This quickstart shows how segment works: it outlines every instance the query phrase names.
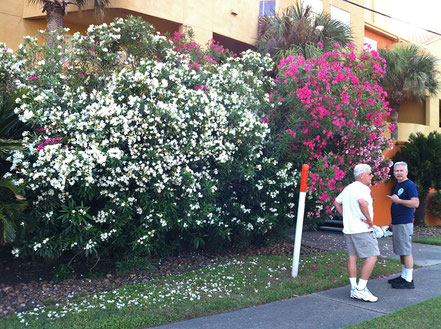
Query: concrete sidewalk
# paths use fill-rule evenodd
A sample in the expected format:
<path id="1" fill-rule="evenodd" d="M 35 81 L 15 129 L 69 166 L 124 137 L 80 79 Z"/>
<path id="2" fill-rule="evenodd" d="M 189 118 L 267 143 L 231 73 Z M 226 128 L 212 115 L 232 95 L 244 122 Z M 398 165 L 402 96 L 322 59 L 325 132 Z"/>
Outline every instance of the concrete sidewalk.
<path id="1" fill-rule="evenodd" d="M 415 263 L 423 267 L 414 270 L 414 279 L 416 288 L 412 290 L 404 290 L 392 289 L 385 279 L 369 279 L 368 287 L 380 300 L 376 303 L 371 303 L 350 299 L 349 294 L 350 290 L 349 286 L 342 287 L 258 306 L 244 309 L 161 326 L 156 328 L 169 329 L 222 329 L 226 328 L 237 329 L 288 329 L 292 328 L 301 329 L 325 329 L 342 328 L 348 325 L 362 322 L 397 310 L 404 307 L 441 295 L 441 247 L 414 243 L 414 253 Z M 302 243 L 306 245 L 318 247 L 328 250 L 344 250 L 344 241 L 341 232 L 304 232 Z M 379 242 L 380 250 L 382 256 L 397 258 L 392 252 L 392 243 L 391 238 L 380 238 Z"/>

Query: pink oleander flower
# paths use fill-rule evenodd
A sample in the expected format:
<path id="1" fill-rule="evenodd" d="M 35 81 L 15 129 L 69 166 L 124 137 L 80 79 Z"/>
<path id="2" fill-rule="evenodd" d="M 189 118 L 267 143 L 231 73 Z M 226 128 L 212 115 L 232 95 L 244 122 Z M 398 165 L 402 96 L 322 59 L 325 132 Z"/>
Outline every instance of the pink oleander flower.
<path id="1" fill-rule="evenodd" d="M 286 117 L 289 122 L 295 122 L 296 128 L 283 126 L 284 132 L 296 131 L 291 150 L 296 153 L 303 154 L 305 159 L 309 159 L 311 178 L 311 189 L 316 197 L 315 202 L 323 208 L 306 212 L 311 216 L 321 216 L 322 212 L 332 212 L 331 201 L 351 179 L 350 173 L 355 165 L 360 162 L 369 162 L 377 180 L 387 179 L 390 164 L 380 154 L 389 144 L 390 139 L 383 135 L 390 128 L 385 119 L 391 112 L 385 99 L 386 95 L 383 89 L 375 82 L 384 74 L 385 64 L 376 52 L 363 51 L 358 57 L 354 52 L 343 52 L 338 45 L 334 45 L 336 49 L 318 58 L 306 59 L 300 56 L 290 56 L 281 60 L 279 66 L 280 74 L 275 80 L 276 88 L 270 93 L 270 100 Z M 267 119 L 271 123 L 274 117 L 268 114 Z"/>

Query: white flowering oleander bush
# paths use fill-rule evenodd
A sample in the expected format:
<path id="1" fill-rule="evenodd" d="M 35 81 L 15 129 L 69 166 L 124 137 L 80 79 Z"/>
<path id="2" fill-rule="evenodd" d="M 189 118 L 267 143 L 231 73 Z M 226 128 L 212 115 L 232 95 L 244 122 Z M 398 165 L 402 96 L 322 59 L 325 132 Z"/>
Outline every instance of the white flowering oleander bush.
<path id="1" fill-rule="evenodd" d="M 27 38 L 14 59 L 17 69 L 14 73 L 17 86 L 28 91 L 18 101 L 21 107 L 16 111 L 23 122 L 33 123 L 34 130 L 24 133 L 23 140 L 25 150 L 16 152 L 11 156 L 12 166 L 10 174 L 16 183 L 24 188 L 32 206 L 22 225 L 26 238 L 14 247 L 15 256 L 34 254 L 47 257 L 56 257 L 66 252 L 83 252 L 88 256 L 96 254 L 159 253 L 183 247 L 208 245 L 217 248 L 230 241 L 247 243 L 261 239 L 292 224 L 297 171 L 289 165 L 277 161 L 271 146 L 268 126 L 260 121 L 261 108 L 269 106 L 265 89 L 273 83 L 265 74 L 273 67 L 270 59 L 249 51 L 236 59 L 214 43 L 206 50 L 176 34 L 172 40 L 154 33 L 150 26 L 137 18 L 119 19 L 109 25 L 91 26 L 86 36 L 75 34 L 71 42 L 51 49 L 38 45 L 36 39 Z"/>

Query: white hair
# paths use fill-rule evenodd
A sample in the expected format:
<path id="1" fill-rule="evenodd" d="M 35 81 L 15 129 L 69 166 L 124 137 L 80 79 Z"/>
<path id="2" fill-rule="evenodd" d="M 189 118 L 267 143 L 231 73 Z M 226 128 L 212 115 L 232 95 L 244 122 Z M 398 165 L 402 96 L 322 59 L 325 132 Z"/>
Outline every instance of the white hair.
<path id="1" fill-rule="evenodd" d="M 367 164 L 357 164 L 354 169 L 354 178 L 357 179 L 360 175 L 365 173 L 366 170 L 371 170 L 371 167 Z"/>
<path id="2" fill-rule="evenodd" d="M 394 165 L 394 170 L 397 166 L 401 165 L 404 166 L 405 170 L 408 170 L 408 166 L 406 162 L 402 161 L 398 162 L 397 161 Z"/>

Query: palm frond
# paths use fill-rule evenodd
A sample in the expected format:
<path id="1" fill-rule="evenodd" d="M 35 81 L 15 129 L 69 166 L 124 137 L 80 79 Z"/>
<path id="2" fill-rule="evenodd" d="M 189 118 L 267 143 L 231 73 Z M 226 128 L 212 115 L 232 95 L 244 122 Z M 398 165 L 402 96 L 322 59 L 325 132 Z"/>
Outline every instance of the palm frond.
<path id="1" fill-rule="evenodd" d="M 350 32 L 350 27 L 338 21 L 331 18 L 329 14 L 322 13 L 318 14 L 314 13 L 310 6 L 305 6 L 302 1 L 293 6 L 286 8 L 277 15 L 273 16 L 266 16 L 260 19 L 259 24 L 259 35 L 256 47 L 259 52 L 271 54 L 276 61 L 282 58 L 283 54 L 292 53 L 292 50 L 298 51 L 307 58 L 318 54 L 314 49 L 319 41 L 325 45 L 325 50 L 332 50 L 335 42 L 343 46 L 353 41 Z"/>
<path id="2" fill-rule="evenodd" d="M 407 93 L 420 100 L 424 99 L 427 93 L 434 96 L 441 88 L 441 83 L 438 78 L 439 72 L 437 65 L 437 58 L 427 53 L 421 48 L 416 45 L 401 45 L 391 49 L 379 49 L 380 56 L 384 58 L 387 64 L 386 73 L 382 80 L 382 84 L 385 89 L 389 91 L 391 95 L 398 95 Z M 394 100 L 400 103 L 402 100 Z"/>
<path id="3" fill-rule="evenodd" d="M 10 153 L 10 152 L 14 150 L 18 150 L 22 148 L 22 143 L 20 140 L 0 139 L 0 157 L 2 158 L 7 157 Z"/>

